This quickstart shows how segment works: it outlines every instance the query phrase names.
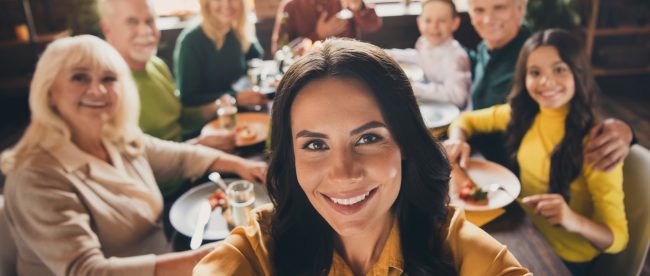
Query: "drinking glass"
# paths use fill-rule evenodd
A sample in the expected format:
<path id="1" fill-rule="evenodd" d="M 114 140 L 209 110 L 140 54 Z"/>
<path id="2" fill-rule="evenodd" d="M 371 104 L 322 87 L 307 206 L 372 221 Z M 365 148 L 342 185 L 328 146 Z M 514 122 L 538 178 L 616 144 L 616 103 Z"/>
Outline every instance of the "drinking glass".
<path id="1" fill-rule="evenodd" d="M 228 130 L 232 130 L 235 129 L 237 122 L 237 107 L 232 105 L 228 105 L 224 106 L 219 106 L 217 109 L 217 113 L 219 122 L 221 127 Z"/>
<path id="2" fill-rule="evenodd" d="M 244 180 L 238 180 L 230 183 L 226 191 L 228 199 L 231 215 L 235 226 L 242 226 L 247 224 L 250 211 L 253 209 L 255 201 L 254 183 Z"/>

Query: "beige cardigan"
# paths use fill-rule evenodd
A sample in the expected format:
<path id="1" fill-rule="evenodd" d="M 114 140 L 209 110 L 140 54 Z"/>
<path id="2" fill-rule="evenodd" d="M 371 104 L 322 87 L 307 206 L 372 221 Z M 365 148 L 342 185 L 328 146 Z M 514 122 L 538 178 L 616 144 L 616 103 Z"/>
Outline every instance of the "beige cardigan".
<path id="1" fill-rule="evenodd" d="M 83 152 L 69 141 L 54 150 L 41 149 L 26 160 L 20 167 L 7 175 L 5 193 L 7 219 L 18 250 L 17 270 L 19 275 L 154 275 L 155 254 L 169 252 L 169 247 L 161 227 L 161 215 L 164 201 L 155 181 L 181 175 L 187 178 L 199 178 L 222 153 L 202 146 L 193 146 L 164 141 L 144 135 L 144 153 L 136 158 L 121 153 L 109 143 L 104 143 L 113 164 L 111 165 Z"/>

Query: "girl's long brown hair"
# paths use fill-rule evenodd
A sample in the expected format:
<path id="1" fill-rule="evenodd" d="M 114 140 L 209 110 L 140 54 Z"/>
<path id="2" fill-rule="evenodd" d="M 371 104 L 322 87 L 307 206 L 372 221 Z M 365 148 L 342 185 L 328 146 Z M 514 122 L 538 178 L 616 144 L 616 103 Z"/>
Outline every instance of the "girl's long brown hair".
<path id="1" fill-rule="evenodd" d="M 539 106 L 530 96 L 525 86 L 526 68 L 529 55 L 535 50 L 542 46 L 551 46 L 557 49 L 561 59 L 568 65 L 574 77 L 575 85 L 575 93 L 569 104 L 569 112 L 565 120 L 565 133 L 563 138 L 552 152 L 549 181 L 549 193 L 560 193 L 568 203 L 570 198 L 569 193 L 569 185 L 581 172 L 583 165 L 583 140 L 595 122 L 593 109 L 594 99 L 598 89 L 591 71 L 589 61 L 585 53 L 582 42 L 573 34 L 561 29 L 550 29 L 535 33 L 526 41 L 520 52 L 516 66 L 514 86 L 509 97 L 509 103 L 512 107 L 511 120 L 505 133 L 508 154 L 511 168 L 519 174 L 519 167 L 517 161 L 517 155 L 522 139 L 531 126 L 535 117 L 539 112 Z"/>

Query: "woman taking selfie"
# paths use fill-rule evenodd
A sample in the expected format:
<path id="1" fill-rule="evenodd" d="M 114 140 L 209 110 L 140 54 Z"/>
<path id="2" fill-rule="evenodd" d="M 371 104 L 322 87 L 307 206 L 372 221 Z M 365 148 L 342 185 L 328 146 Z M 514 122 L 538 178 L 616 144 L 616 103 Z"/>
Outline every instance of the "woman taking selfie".
<path id="1" fill-rule="evenodd" d="M 238 228 L 194 269 L 195 275 L 455 275 L 524 275 L 528 273 L 502 245 L 478 228 L 465 220 L 463 212 L 447 205 L 450 166 L 441 147 L 432 137 L 424 125 L 408 79 L 395 61 L 377 47 L 361 42 L 334 39 L 327 41 L 293 64 L 282 79 L 274 104 L 271 139 L 271 160 L 267 181 L 272 204 L 256 210 L 249 226 Z"/>

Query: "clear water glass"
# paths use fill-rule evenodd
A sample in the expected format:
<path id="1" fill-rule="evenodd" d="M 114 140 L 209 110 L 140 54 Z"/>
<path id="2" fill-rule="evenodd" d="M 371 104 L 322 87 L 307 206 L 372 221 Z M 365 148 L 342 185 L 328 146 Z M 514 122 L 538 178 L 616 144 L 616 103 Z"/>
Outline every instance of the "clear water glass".
<path id="1" fill-rule="evenodd" d="M 255 199 L 254 183 L 244 180 L 238 180 L 230 183 L 226 192 L 228 199 L 230 212 L 235 226 L 240 226 L 247 225 L 249 214 L 254 207 Z"/>
<path id="2" fill-rule="evenodd" d="M 219 106 L 217 109 L 217 113 L 220 126 L 225 129 L 231 130 L 235 129 L 237 122 L 237 107 L 232 105 L 227 105 L 225 106 Z"/>

